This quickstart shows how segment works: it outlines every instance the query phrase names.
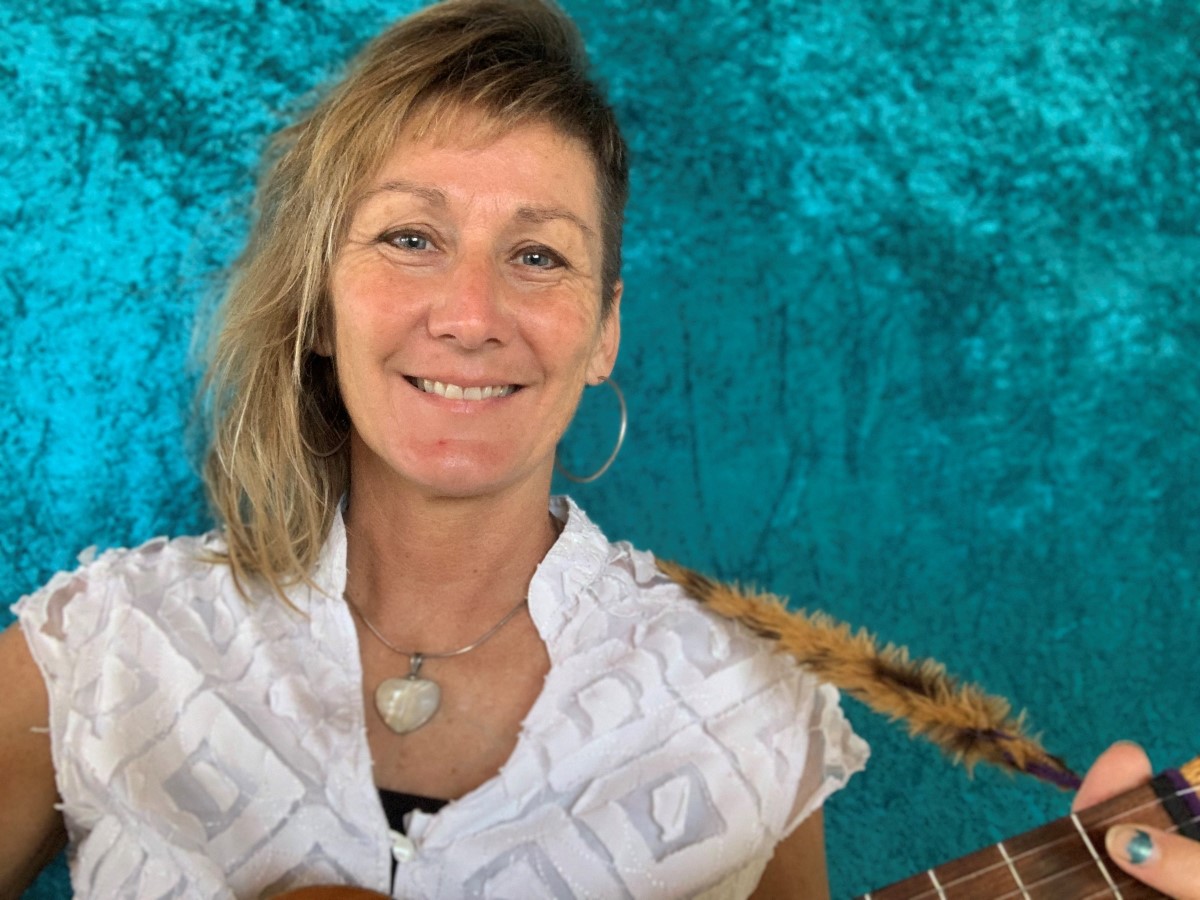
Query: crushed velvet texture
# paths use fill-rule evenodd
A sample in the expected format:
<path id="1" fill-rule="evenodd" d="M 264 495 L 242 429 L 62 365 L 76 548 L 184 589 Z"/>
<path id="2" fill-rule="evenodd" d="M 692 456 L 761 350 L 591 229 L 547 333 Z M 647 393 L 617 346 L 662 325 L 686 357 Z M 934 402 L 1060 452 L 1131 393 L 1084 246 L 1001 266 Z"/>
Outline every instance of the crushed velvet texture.
<path id="1" fill-rule="evenodd" d="M 629 441 L 612 472 L 578 494 L 606 530 L 719 577 L 747 579 L 907 644 L 1028 708 L 1051 750 L 1082 766 L 1114 737 L 1139 738 L 1161 766 L 1192 756 L 1186 724 L 1199 713 L 1192 656 L 1175 641 L 1197 618 L 1200 413 L 1199 237 L 1200 8 L 1189 0 L 913 0 L 907 3 L 716 0 L 658 3 L 570 0 L 633 146 L 621 379 L 632 413 Z M 9 0 L 0 7 L 0 224 L 0 485 L 0 583 L 11 600 L 70 564 L 77 549 L 199 530 L 208 524 L 181 438 L 194 377 L 185 364 L 194 313 L 244 233 L 244 209 L 261 135 L 286 119 L 290 106 L 382 24 L 415 4 L 357 0 L 326 3 Z M 1064 812 L 1065 796 L 984 772 L 972 782 L 886 724 L 851 708 L 876 762 L 827 812 L 834 895 L 861 891 Z M 563 453 L 577 472 L 605 458 L 616 426 L 607 395 L 589 391 Z M 53 874 L 33 895 L 58 896 Z"/>

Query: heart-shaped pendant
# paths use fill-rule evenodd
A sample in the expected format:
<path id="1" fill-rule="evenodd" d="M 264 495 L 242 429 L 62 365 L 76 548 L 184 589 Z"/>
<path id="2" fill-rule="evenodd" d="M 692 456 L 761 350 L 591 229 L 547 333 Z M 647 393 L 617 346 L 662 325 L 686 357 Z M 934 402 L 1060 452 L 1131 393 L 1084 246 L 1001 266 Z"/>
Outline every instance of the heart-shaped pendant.
<path id="1" fill-rule="evenodd" d="M 411 674 L 406 677 L 389 678 L 380 683 L 375 692 L 376 708 L 386 725 L 396 734 L 405 734 L 424 726 L 440 707 L 440 689 L 436 682 Z"/>

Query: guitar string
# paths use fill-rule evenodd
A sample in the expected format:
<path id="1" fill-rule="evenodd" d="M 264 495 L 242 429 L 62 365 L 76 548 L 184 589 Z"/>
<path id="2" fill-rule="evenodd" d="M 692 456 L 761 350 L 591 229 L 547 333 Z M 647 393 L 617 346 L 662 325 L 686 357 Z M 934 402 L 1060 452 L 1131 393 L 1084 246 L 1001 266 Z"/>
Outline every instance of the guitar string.
<path id="1" fill-rule="evenodd" d="M 1042 885 L 1081 869 L 1090 869 L 1092 864 L 1087 862 L 1058 872 L 1038 881 L 1035 885 Z M 1122 870 L 1117 869 L 1116 873 L 1118 882 L 1117 887 L 1135 886 L 1143 884 L 1135 880 Z M 1195 817 L 1189 821 L 1167 827 L 1162 830 L 1168 833 L 1176 833 L 1186 825 L 1200 823 L 1200 817 Z M 1111 896 L 1114 891 L 1110 888 L 1105 888 L 1097 892 L 1086 895 L 1082 900 L 1090 900 L 1090 898 Z M 1008 893 L 994 899 L 1002 900 L 1018 895 L 1014 893 Z"/>
<path id="2" fill-rule="evenodd" d="M 1034 882 L 1030 882 L 1017 890 L 996 896 L 993 900 L 1007 900 L 1014 897 L 1027 897 L 1030 889 L 1044 886 L 1061 877 L 1065 877 L 1082 869 L 1090 869 L 1094 863 L 1089 861 L 1084 863 L 1060 870 Z M 1002 866 L 994 865 L 976 870 L 969 875 L 944 883 L 943 889 L 955 886 L 983 875 Z M 1118 887 L 1137 886 L 1141 882 L 1133 881 L 1124 871 L 1118 870 Z M 1196 817 L 1189 821 L 1162 829 L 1169 833 L 1177 833 L 1184 825 L 1200 823 L 1200 817 Z M 1090 894 L 1080 900 L 1089 900 L 1094 897 L 1114 896 L 1112 888 L 1106 888 L 1096 893 Z M 1019 855 L 1016 859 L 1039 852 L 1061 841 L 1057 840 L 1040 847 L 1036 850 Z M 917 900 L 926 896 L 934 896 L 931 892 L 925 890 L 906 899 Z M 1111 819 L 1095 824 L 1104 824 L 1118 819 Z"/>
<path id="3" fill-rule="evenodd" d="M 1102 827 L 1120 822 L 1141 811 L 1161 805 L 1161 800 L 1157 798 L 1093 823 L 1093 827 Z M 1057 844 L 1073 842 L 1079 835 L 1074 832 L 1069 832 L 1062 837 L 1052 840 L 1033 849 L 1023 852 L 1012 858 L 1016 862 L 1051 848 Z M 958 881 L 967 880 L 995 869 L 1006 867 L 1005 863 L 999 863 L 977 870 L 965 879 L 958 879 Z M 1176 798 L 1197 793 L 1198 787 L 1176 791 L 1172 797 Z M 1195 818 L 1190 821 L 1163 830 L 1175 832 L 1185 825 L 1196 823 L 1200 818 Z M 1067 872 L 1089 867 L 1091 862 L 1062 871 Z M 1052 875 L 1048 878 L 1057 877 Z"/>
<path id="4" fill-rule="evenodd" d="M 1166 798 L 1157 798 L 1094 823 L 1093 828 L 1121 822 L 1128 817 L 1146 809 L 1160 806 Z M 1072 831 L 1063 837 L 1057 838 L 1028 851 L 1011 858 L 1014 863 L 1026 857 L 1041 853 L 1057 844 L 1075 840 L 1079 835 Z M 1001 862 L 977 869 L 968 875 L 943 884 L 944 889 L 978 877 L 996 869 L 1006 868 L 1008 864 L 1002 860 Z M 1037 884 L 1068 874 L 1078 869 L 1090 867 L 1091 862 L 1072 867 L 1041 880 Z M 1189 786 L 1188 788 L 1175 791 L 1172 798 L 1194 795 L 1200 790 L 1200 786 Z M 1174 833 L 1185 825 L 1200 823 L 1200 817 L 1195 817 L 1190 821 L 1170 826 L 1163 830 Z M 936 893 L 926 890 L 912 896 L 909 900 L 919 900 L 925 896 L 936 897 Z M 1000 896 L 996 900 L 1021 896 L 1021 890 Z M 1099 895 L 1112 894 L 1109 889 Z"/>
<path id="5" fill-rule="evenodd" d="M 1145 883 L 1137 881 L 1121 870 L 1117 885 L 1122 888 L 1131 888 L 1146 887 Z M 1096 898 L 1108 896 L 1109 891 L 1100 891 L 1102 892 L 1088 894 L 1078 900 L 1092 900 Z"/>
<path id="6" fill-rule="evenodd" d="M 1145 887 L 1144 883 L 1136 880 L 1122 870 L 1118 873 L 1121 877 L 1119 883 L 1119 887 Z M 1168 833 L 1176 833 L 1186 825 L 1200 823 L 1200 816 L 1192 818 L 1189 822 L 1181 823 L 1178 827 L 1174 826 L 1162 829 Z M 1110 893 L 1107 889 L 1086 895 L 1078 900 L 1092 900 L 1092 898 L 1105 897 Z M 1004 900 L 1004 898 L 1013 895 L 1005 895 L 1001 898 L 996 898 L 996 900 Z M 1195 792 L 1194 788 L 1191 793 Z"/>
<path id="7" fill-rule="evenodd" d="M 1013 897 L 1027 896 L 1030 889 L 1042 887 L 1059 878 L 1068 876 L 1082 869 L 1089 869 L 1095 864 L 1092 860 L 1060 870 L 1034 882 L 1029 882 L 1021 889 L 996 896 L 993 900 L 1006 900 Z M 974 879 L 1002 866 L 992 865 L 975 871 L 969 875 L 943 884 L 945 889 Z M 1200 823 L 1200 816 L 1188 821 L 1162 830 L 1173 834 L 1186 825 Z M 1041 846 L 1033 851 L 1018 855 L 1014 860 L 1039 852 L 1063 841 L 1057 840 Z M 1119 879 L 1127 879 L 1117 886 L 1137 885 L 1138 882 L 1129 880 L 1125 872 L 1118 870 Z M 1113 896 L 1113 889 L 1105 888 L 1097 893 L 1088 895 L 1088 898 L 1095 897 Z M 909 898 L 915 900 L 925 896 L 934 896 L 926 890 Z M 1100 825 L 1119 820 L 1115 818 L 1096 823 Z"/>
<path id="8" fill-rule="evenodd" d="M 1095 898 L 1112 896 L 1114 892 L 1113 888 L 1145 886 L 1142 882 L 1136 880 L 1119 868 L 1116 872 L 1116 885 L 1086 895 L 1078 900 L 1091 900 Z M 1048 884 L 1060 877 L 1068 875 L 1080 869 L 1090 869 L 1093 863 L 1085 863 L 1061 870 L 1029 885 L 1031 887 Z M 1187 825 L 1200 823 L 1200 815 L 1188 821 L 1161 829 L 1167 833 L 1176 833 Z M 1019 891 L 1000 895 L 993 900 L 1004 900 L 1020 895 Z M 1190 791 L 1179 793 L 1196 793 L 1194 789 Z"/>
<path id="9" fill-rule="evenodd" d="M 1069 819 L 1077 831 L 1082 841 L 1111 891 L 1118 900 L 1122 900 L 1122 895 L 1113 880 L 1112 876 L 1104 862 L 1093 841 L 1076 812 L 1071 811 Z"/>

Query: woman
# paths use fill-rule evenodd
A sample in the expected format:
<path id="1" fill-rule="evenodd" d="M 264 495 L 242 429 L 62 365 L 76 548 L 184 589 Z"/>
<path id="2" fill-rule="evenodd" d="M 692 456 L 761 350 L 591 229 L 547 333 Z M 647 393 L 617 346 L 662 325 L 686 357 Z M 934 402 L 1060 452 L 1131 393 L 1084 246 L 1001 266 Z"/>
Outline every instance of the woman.
<path id="1" fill-rule="evenodd" d="M 536 2 L 446 2 L 398 24 L 366 50 L 346 79 L 304 120 L 279 136 L 259 194 L 259 216 L 225 307 L 208 377 L 214 423 L 206 479 L 222 531 L 105 555 L 23 601 L 1 647 L 0 772 L 9 840 L 0 851 L 0 893 L 17 891 L 70 834 L 74 890 L 93 896 L 258 896 L 318 883 L 356 884 L 401 896 L 825 896 L 820 804 L 865 762 L 866 746 L 846 726 L 834 693 L 740 629 L 704 613 L 656 570 L 651 556 L 608 542 L 569 500 L 549 498 L 555 448 L 585 388 L 609 377 L 620 341 L 620 231 L 628 181 L 624 145 L 609 109 L 587 78 L 578 38 L 562 15 Z"/>
<path id="2" fill-rule="evenodd" d="M 5 634 L 4 795 L 17 798 L 0 816 L 20 838 L 2 851 L 4 885 L 20 885 L 69 833 L 75 891 L 92 896 L 259 896 L 317 883 L 359 885 L 400 896 L 747 896 L 781 840 L 770 874 L 809 894 L 823 891 L 819 805 L 864 763 L 866 751 L 838 710 L 836 694 L 747 633 L 702 611 L 655 568 L 652 557 L 608 542 L 568 500 L 549 498 L 556 449 L 585 388 L 609 377 L 619 345 L 620 233 L 628 180 L 625 147 L 610 110 L 586 75 L 578 37 L 562 14 L 537 2 L 488 2 L 437 5 L 382 34 L 318 108 L 278 138 L 259 192 L 258 219 L 223 311 L 207 383 L 215 424 L 205 477 L 222 532 L 107 554 L 19 604 L 21 632 Z"/>

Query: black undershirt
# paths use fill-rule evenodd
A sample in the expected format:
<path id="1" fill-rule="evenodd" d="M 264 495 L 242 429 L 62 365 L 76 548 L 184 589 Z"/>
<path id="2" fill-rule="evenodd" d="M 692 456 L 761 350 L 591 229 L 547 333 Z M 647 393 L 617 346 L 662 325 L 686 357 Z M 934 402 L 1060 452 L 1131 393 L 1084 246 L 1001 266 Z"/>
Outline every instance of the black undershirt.
<path id="1" fill-rule="evenodd" d="M 406 835 L 405 818 L 409 812 L 418 809 L 426 813 L 435 813 L 450 801 L 378 788 L 378 792 L 390 829 Z M 391 865 L 392 881 L 394 881 L 398 863 L 394 856 Z"/>
<path id="2" fill-rule="evenodd" d="M 418 809 L 426 813 L 435 813 L 447 804 L 448 800 L 440 799 L 405 793 L 397 792 L 379 788 L 380 799 L 390 828 L 401 833 L 406 834 L 404 819 L 409 812 Z"/>

